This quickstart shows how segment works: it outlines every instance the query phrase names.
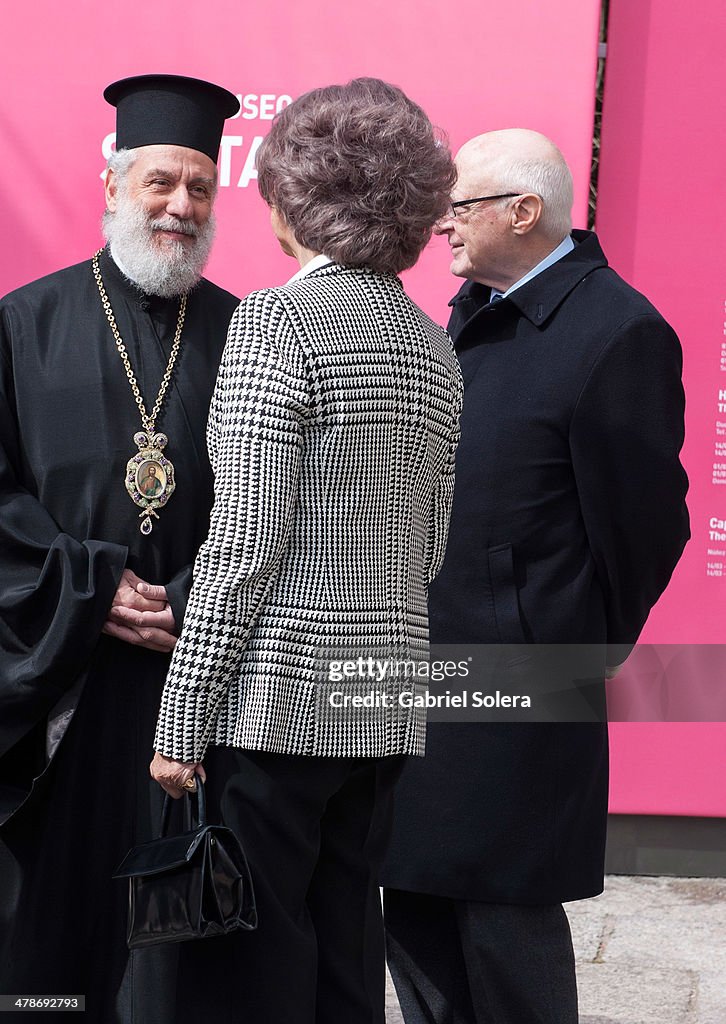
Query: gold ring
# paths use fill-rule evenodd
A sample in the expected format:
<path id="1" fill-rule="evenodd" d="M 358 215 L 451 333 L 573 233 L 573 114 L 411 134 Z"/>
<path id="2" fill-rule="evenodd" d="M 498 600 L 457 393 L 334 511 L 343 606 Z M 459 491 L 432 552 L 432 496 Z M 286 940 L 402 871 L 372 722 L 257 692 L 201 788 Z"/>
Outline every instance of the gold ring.
<path id="1" fill-rule="evenodd" d="M 195 778 L 193 777 L 186 780 L 185 782 L 181 784 L 181 788 L 182 788 L 191 792 L 195 792 L 197 787 Z"/>

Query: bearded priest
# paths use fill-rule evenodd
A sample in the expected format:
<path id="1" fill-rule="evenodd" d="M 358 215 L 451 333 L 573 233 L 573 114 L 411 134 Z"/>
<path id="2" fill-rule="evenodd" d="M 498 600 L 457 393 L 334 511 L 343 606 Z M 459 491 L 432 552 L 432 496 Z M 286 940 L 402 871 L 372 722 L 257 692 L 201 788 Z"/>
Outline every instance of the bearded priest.
<path id="1" fill-rule="evenodd" d="M 103 95 L 117 110 L 117 140 L 105 180 L 104 247 L 91 259 L 20 288 L 0 302 L 0 823 L 0 994 L 85 994 L 88 1024 L 173 1019 L 173 1007 L 158 1007 L 162 961 L 130 963 L 126 944 L 126 890 L 111 874 L 129 847 L 152 836 L 160 805 L 147 768 L 160 696 L 191 584 L 193 559 L 207 533 L 214 488 L 205 443 L 205 421 L 229 322 L 239 299 L 201 277 L 214 235 L 213 209 L 217 186 L 216 163 L 224 121 L 240 109 L 236 96 L 207 82 L 176 76 L 148 75 L 115 82 Z"/>

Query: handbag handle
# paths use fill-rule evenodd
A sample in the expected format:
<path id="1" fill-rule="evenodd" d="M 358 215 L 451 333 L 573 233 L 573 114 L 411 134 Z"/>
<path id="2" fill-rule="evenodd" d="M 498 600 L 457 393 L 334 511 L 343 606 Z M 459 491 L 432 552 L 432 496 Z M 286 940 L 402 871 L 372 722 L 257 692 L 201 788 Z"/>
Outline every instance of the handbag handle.
<path id="1" fill-rule="evenodd" d="M 200 776 L 196 774 L 196 781 L 197 787 L 195 793 L 185 791 L 185 796 L 189 801 L 194 794 L 197 798 L 197 828 L 205 827 L 207 823 L 206 818 L 206 802 L 204 784 Z M 170 795 L 166 792 L 163 804 L 159 834 L 159 838 L 163 838 L 167 832 L 172 802 Z"/>

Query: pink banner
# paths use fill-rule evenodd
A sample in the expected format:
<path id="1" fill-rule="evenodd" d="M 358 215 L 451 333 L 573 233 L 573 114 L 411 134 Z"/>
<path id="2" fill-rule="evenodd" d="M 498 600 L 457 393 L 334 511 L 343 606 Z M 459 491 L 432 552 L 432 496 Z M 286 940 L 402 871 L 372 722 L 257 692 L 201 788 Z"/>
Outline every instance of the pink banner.
<path id="1" fill-rule="evenodd" d="M 243 112 L 227 125 L 220 163 L 219 234 L 208 276 L 239 294 L 284 280 L 294 269 L 275 247 L 255 185 L 254 152 L 278 106 L 311 86 L 364 74 L 381 76 L 402 85 L 449 134 L 453 147 L 479 131 L 516 125 L 537 128 L 557 140 L 574 171 L 576 184 L 575 224 L 585 226 L 599 0 L 517 0 L 490 8 L 465 0 L 454 9 L 430 0 L 371 1 L 364 9 L 324 0 L 314 5 L 272 3 L 242 7 L 231 0 L 211 0 L 194 16 L 167 0 L 149 6 L 131 1 L 114 13 L 90 0 L 60 6 L 55 0 L 39 0 L 5 10 L 0 55 L 4 87 L 0 96 L 5 231 L 0 260 L 1 292 L 85 257 L 100 244 L 101 175 L 114 127 L 113 112 L 100 97 L 105 84 L 119 77 L 151 71 L 185 73 L 216 81 L 241 95 Z M 690 475 L 694 539 L 644 637 L 659 642 L 706 643 L 722 640 L 726 578 L 726 347 L 722 247 L 724 130 L 722 66 L 726 21 L 722 0 L 707 0 L 686 7 L 664 0 L 636 4 L 612 0 L 598 226 L 611 263 L 664 310 L 684 340 L 689 408 L 685 457 Z M 613 810 L 664 813 L 726 814 L 726 726 L 614 725 Z M 446 302 L 457 285 L 448 275 L 446 241 L 438 238 L 406 280 L 410 292 L 436 320 L 446 321 Z"/>
<path id="2" fill-rule="evenodd" d="M 598 207 L 598 230 L 610 262 L 634 285 L 645 292 L 676 328 L 684 347 L 684 376 L 687 398 L 687 433 L 683 456 L 691 481 L 689 497 L 693 537 L 668 589 L 652 615 L 642 639 L 660 644 L 723 644 L 726 618 L 726 282 L 723 240 L 726 235 L 726 208 L 722 200 L 726 143 L 723 60 L 726 43 L 726 11 L 722 0 L 705 0 L 689 6 L 661 0 L 635 4 L 622 0 L 611 0 Z M 613 724 L 613 758 L 612 811 L 627 813 L 726 815 L 726 723 L 678 724 Z M 683 701 L 696 689 L 726 685 L 706 647 L 692 651 L 680 680 Z"/>
<path id="3" fill-rule="evenodd" d="M 590 154 L 599 0 L 511 0 L 507 5 L 485 5 L 465 0 L 453 8 L 431 0 L 372 0 L 364 6 L 337 2 L 240 4 L 234 0 L 211 0 L 193 12 L 170 0 L 146 4 L 131 0 L 114 11 L 91 0 L 60 4 L 55 0 L 38 0 L 4 10 L 0 59 L 4 84 L 0 97 L 0 133 L 3 139 L 4 245 L 0 254 L 0 291 L 4 292 L 54 269 L 86 258 L 100 243 L 101 175 L 114 127 L 114 111 L 102 99 L 103 86 L 120 77 L 152 71 L 187 74 L 215 81 L 243 97 L 241 116 L 227 123 L 220 162 L 219 233 L 207 276 L 238 294 L 284 281 L 297 268 L 279 252 L 267 225 L 268 213 L 255 188 L 254 151 L 279 106 L 309 88 L 362 75 L 380 76 L 402 86 L 449 135 L 454 148 L 481 130 L 528 125 L 555 138 L 575 172 L 578 226 L 585 223 Z M 406 282 L 411 294 L 440 322 L 448 318 L 447 302 L 457 285 L 447 272 L 449 257 L 445 239 L 436 239 Z"/>
<path id="4" fill-rule="evenodd" d="M 315 4 L 271 3 L 241 7 L 235 0 L 211 0 L 193 15 L 169 0 L 147 5 L 132 0 L 114 12 L 90 0 L 63 5 L 54 0 L 38 0 L 4 11 L 1 61 L 0 132 L 3 140 L 4 244 L 0 253 L 0 292 L 87 257 L 100 243 L 101 175 L 114 128 L 114 112 L 102 99 L 103 86 L 119 77 L 152 71 L 190 74 L 215 81 L 240 94 L 244 109 L 227 124 L 220 162 L 219 235 L 208 276 L 239 294 L 285 280 L 295 268 L 277 249 L 255 186 L 254 151 L 279 106 L 312 86 L 365 74 L 387 78 L 405 88 L 449 134 L 453 148 L 477 132 L 509 126 L 532 126 L 557 140 L 574 172 L 576 187 L 575 225 L 586 226 L 599 0 L 513 0 L 502 6 L 463 0 L 455 8 L 430 0 L 372 0 L 363 8 L 325 0 Z M 598 226 L 610 263 L 654 301 L 676 327 L 684 343 L 689 404 L 685 458 L 690 476 L 694 537 L 668 591 L 651 619 L 644 638 L 653 642 L 714 643 L 723 640 L 726 602 L 726 297 L 722 251 L 726 216 L 723 200 L 724 126 L 723 52 L 726 47 L 726 15 L 722 0 L 682 6 L 669 0 L 612 0 L 600 183 Z M 613 811 L 726 815 L 726 725 L 613 725 Z M 441 323 L 448 317 L 446 303 L 458 284 L 448 274 L 446 239 L 435 239 L 406 281 L 410 293 Z"/>

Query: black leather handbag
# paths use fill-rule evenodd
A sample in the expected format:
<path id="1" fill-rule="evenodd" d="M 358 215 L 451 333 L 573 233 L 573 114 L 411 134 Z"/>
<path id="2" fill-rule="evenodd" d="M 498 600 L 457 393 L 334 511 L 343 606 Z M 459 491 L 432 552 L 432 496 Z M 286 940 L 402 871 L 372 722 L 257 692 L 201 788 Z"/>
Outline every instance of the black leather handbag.
<path id="1" fill-rule="evenodd" d="M 127 878 L 129 882 L 129 916 L 127 941 L 129 948 L 221 935 L 236 929 L 254 930 L 257 926 L 257 915 L 252 881 L 244 852 L 236 835 L 228 827 L 207 824 L 203 783 L 197 776 L 197 826 L 177 835 L 167 836 L 171 797 L 165 796 L 159 838 L 131 849 L 114 873 L 114 878 Z"/>

